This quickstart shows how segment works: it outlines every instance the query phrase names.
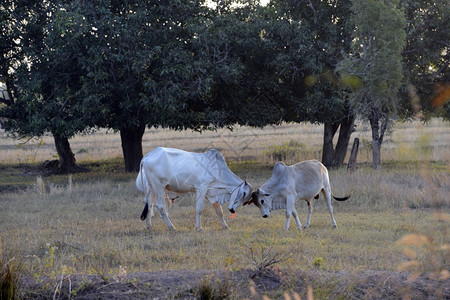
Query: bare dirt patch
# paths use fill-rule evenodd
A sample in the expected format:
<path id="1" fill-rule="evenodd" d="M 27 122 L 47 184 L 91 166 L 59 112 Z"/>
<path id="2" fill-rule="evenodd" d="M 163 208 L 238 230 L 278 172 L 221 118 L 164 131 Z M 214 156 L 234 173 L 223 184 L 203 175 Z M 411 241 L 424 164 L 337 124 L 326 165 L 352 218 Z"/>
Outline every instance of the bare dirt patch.
<path id="1" fill-rule="evenodd" d="M 97 275 L 77 275 L 34 278 L 26 277 L 22 278 L 23 299 L 186 299 L 201 299 L 210 292 L 211 299 L 241 299 L 245 298 L 258 299 L 265 295 L 273 299 L 285 299 L 286 295 L 293 296 L 297 294 L 303 299 L 307 299 L 307 292 L 308 286 L 312 288 L 314 299 L 450 299 L 450 279 L 440 280 L 427 275 L 423 275 L 410 281 L 410 274 L 397 272 L 376 271 L 372 270 L 352 273 L 341 271 L 332 273 L 315 270 L 306 271 L 294 270 L 281 271 L 276 269 L 272 269 L 258 273 L 248 269 L 237 271 L 193 271 L 179 270 L 115 275 L 108 277 Z M 204 286 L 211 289 L 205 293 Z"/>

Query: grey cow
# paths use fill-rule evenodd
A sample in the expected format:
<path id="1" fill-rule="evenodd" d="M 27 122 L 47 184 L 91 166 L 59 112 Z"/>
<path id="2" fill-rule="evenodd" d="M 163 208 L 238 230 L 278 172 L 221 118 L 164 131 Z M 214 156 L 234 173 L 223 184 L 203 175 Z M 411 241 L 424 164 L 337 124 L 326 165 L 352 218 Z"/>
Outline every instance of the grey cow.
<path id="1" fill-rule="evenodd" d="M 302 230 L 302 225 L 299 219 L 294 205 L 296 200 L 302 199 L 306 201 L 308 205 L 308 213 L 305 228 L 309 227 L 313 208 L 312 203 L 313 198 L 318 199 L 321 191 L 325 198 L 330 213 L 333 228 L 337 227 L 333 212 L 331 201 L 331 197 L 338 201 L 344 201 L 351 197 L 347 196 L 342 198 L 336 197 L 332 194 L 327 169 L 323 164 L 316 160 L 308 160 L 287 167 L 282 161 L 275 164 L 271 178 L 255 192 L 252 193 L 252 199 L 247 204 L 254 203 L 261 211 L 263 218 L 269 217 L 271 210 L 286 209 L 286 221 L 284 229 L 288 229 L 291 214 L 295 218 L 298 228 Z"/>

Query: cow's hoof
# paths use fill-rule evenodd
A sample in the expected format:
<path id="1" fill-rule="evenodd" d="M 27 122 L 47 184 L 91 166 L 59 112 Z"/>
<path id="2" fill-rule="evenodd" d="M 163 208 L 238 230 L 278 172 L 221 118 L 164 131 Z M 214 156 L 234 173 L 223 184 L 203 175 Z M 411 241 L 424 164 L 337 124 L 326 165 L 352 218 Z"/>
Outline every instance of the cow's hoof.
<path id="1" fill-rule="evenodd" d="M 334 226 L 331 228 L 336 229 L 339 227 L 337 225 L 332 225 Z"/>
<path id="2" fill-rule="evenodd" d="M 229 230 L 229 227 L 227 226 L 223 226 L 223 230 Z"/>
<path id="3" fill-rule="evenodd" d="M 201 233 L 204 233 L 204 229 L 200 227 L 201 228 L 197 228 L 197 231 Z"/>

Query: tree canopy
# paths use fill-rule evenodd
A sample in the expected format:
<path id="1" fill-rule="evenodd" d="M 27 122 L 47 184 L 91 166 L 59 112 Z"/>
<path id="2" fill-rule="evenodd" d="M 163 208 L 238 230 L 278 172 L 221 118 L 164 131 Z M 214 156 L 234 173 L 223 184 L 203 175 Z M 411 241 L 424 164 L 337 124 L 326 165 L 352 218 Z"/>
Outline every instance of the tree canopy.
<path id="1" fill-rule="evenodd" d="M 48 132 L 54 136 L 61 162 L 69 172 L 73 170 L 75 162 L 68 140 L 75 135 L 99 128 L 109 128 L 120 132 L 126 171 L 137 171 L 142 154 L 142 136 L 146 127 L 203 130 L 240 124 L 260 127 L 283 122 L 311 122 L 324 124 L 324 162 L 327 166 L 342 164 L 356 117 L 368 118 L 375 125 L 374 115 L 383 133 L 373 140 L 381 145 L 385 128 L 396 118 L 409 119 L 420 111 L 423 117 L 439 116 L 449 119 L 449 104 L 447 100 L 432 101 L 448 89 L 449 74 L 448 70 L 449 10 L 444 0 L 419 2 L 410 0 L 358 1 L 329 0 L 310 1 L 274 0 L 262 7 L 258 1 L 202 1 L 86 0 L 27 1 L 9 0 L 0 4 L 0 80 L 8 87 L 9 99 L 0 99 L 0 116 L 7 119 L 4 125 L 8 132 L 21 136 L 39 136 Z M 333 137 L 340 126 L 339 142 L 334 150 Z"/>
<path id="2" fill-rule="evenodd" d="M 361 115 L 368 120 L 372 128 L 373 150 L 373 168 L 381 168 L 380 148 L 386 131 L 395 119 L 398 107 L 399 93 L 403 78 L 402 61 L 402 54 L 405 44 L 406 35 L 405 30 L 406 24 L 404 15 L 400 9 L 398 0 L 374 1 L 352 0 L 352 18 L 355 25 L 353 48 L 349 56 L 344 59 L 339 68 L 344 77 L 353 78 L 357 83 L 352 86 L 351 101 L 352 107 Z"/>
<path id="3" fill-rule="evenodd" d="M 448 101 L 450 90 L 450 68 L 449 64 L 450 58 L 449 46 L 450 36 L 450 8 L 448 1 L 442 0 L 433 1 L 429 0 L 422 1 L 404 0 L 400 2 L 404 10 L 407 24 L 406 29 L 406 45 L 402 55 L 405 80 L 401 91 L 402 95 L 402 104 L 401 117 L 407 119 L 419 116 L 426 121 L 432 117 L 441 117 L 445 120 L 450 120 L 450 101 Z"/>

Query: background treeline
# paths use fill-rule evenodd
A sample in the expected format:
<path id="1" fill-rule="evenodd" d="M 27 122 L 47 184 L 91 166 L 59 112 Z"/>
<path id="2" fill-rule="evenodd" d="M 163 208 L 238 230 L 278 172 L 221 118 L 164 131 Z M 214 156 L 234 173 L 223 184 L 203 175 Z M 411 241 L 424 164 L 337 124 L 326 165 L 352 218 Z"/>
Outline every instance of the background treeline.
<path id="1" fill-rule="evenodd" d="M 53 135 L 60 163 L 58 172 L 75 172 L 81 169 L 77 165 L 68 140 L 75 135 L 100 128 L 109 128 L 120 132 L 126 171 L 137 171 L 142 157 L 142 137 L 146 127 L 202 130 L 233 126 L 238 124 L 262 127 L 283 122 L 310 122 L 324 124 L 323 163 L 328 166 L 338 166 L 343 163 L 356 117 L 367 121 L 372 128 L 373 168 L 381 168 L 380 149 L 385 133 L 395 121 L 421 117 L 424 121 L 436 116 L 450 120 L 449 87 L 449 52 L 450 30 L 449 7 L 447 1 L 379 0 L 306 0 L 302 1 L 274 0 L 263 6 L 257 1 L 132 0 L 128 1 L 104 0 L 70 0 L 48 1 L 4 0 L 0 5 L 0 82 L 4 93 L 0 94 L 0 114 L 2 126 L 16 137 L 34 137 L 49 133 Z M 332 139 L 340 130 L 337 145 Z"/>

